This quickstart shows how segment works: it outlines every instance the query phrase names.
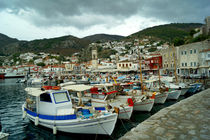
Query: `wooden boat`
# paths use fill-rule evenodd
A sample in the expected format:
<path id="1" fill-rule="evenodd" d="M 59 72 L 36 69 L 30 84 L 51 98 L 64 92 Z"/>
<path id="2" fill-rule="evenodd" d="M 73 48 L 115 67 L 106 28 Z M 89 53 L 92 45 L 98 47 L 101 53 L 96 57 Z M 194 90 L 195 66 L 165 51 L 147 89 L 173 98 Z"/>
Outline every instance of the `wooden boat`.
<path id="1" fill-rule="evenodd" d="M 80 106 L 73 104 L 70 96 L 68 91 L 63 89 L 58 89 L 54 90 L 52 89 L 46 90 L 38 88 L 26 88 L 27 93 L 28 96 L 25 103 L 22 106 L 23 118 L 27 117 L 28 118 L 36 124 L 34 125 L 40 125 L 49 128 L 53 130 L 53 134 L 55 134 L 59 131 L 67 132 L 71 133 L 92 134 L 102 134 L 109 135 L 113 132 L 118 115 L 109 111 L 104 107 L 99 110 L 97 107 L 89 106 Z"/>

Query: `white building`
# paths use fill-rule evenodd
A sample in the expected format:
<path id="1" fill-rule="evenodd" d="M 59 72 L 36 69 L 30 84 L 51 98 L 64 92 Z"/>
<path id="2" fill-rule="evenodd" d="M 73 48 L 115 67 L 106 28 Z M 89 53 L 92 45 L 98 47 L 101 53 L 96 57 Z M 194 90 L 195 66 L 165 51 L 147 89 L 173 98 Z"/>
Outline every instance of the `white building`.
<path id="1" fill-rule="evenodd" d="M 209 49 L 205 49 L 200 52 L 201 55 L 200 60 L 200 67 L 199 65 L 200 69 L 200 73 L 204 76 L 206 76 L 210 77 L 210 47 Z"/>
<path id="2" fill-rule="evenodd" d="M 182 74 L 184 75 L 188 75 L 193 73 L 198 74 L 196 73 L 200 74 L 202 73 L 201 68 L 201 66 L 205 63 L 203 63 L 206 58 L 206 57 L 202 57 L 202 54 L 204 53 L 199 53 L 210 48 L 210 41 L 208 40 L 204 40 L 206 41 L 199 42 L 183 45 L 179 47 L 179 62 L 181 73 Z M 206 65 L 209 67 L 209 64 Z M 208 52 L 207 55 L 208 57 Z M 205 56 L 205 54 L 203 55 Z"/>

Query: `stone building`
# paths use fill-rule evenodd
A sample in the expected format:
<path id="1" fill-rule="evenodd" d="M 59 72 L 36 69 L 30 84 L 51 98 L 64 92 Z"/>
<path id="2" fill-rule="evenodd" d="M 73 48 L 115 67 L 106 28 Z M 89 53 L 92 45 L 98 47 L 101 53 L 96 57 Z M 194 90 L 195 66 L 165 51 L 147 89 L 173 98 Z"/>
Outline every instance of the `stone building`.
<path id="1" fill-rule="evenodd" d="M 200 58 L 199 63 L 200 61 L 200 67 L 199 65 L 200 69 L 200 72 L 202 76 L 206 76 L 210 77 L 210 48 L 206 49 L 204 49 L 201 51 L 200 52 L 201 57 Z"/>
<path id="2" fill-rule="evenodd" d="M 202 51 L 210 48 L 210 41 L 208 40 L 204 40 L 206 41 L 199 42 L 183 45 L 179 47 L 179 67 L 181 71 L 181 75 L 199 74 L 201 74 L 201 68 L 203 64 L 203 62 L 202 53 L 199 52 L 203 52 Z"/>
<path id="3" fill-rule="evenodd" d="M 210 16 L 209 16 L 205 18 L 205 23 L 203 33 L 206 35 L 210 35 Z"/>
<path id="4" fill-rule="evenodd" d="M 179 47 L 176 47 L 170 46 L 168 47 L 167 47 L 161 50 L 161 52 L 160 52 L 162 56 L 162 72 L 160 73 L 167 74 L 173 74 L 175 69 L 175 62 L 176 64 L 176 68 L 178 75 L 179 73 L 179 58 L 178 60 L 179 56 Z"/>

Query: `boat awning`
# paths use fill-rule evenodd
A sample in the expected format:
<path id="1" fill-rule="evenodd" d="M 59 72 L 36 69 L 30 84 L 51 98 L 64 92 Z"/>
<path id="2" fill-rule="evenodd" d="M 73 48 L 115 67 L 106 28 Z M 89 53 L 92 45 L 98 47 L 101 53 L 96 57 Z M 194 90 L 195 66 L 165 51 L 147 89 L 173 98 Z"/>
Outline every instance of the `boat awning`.
<path id="1" fill-rule="evenodd" d="M 47 91 L 43 91 L 39 88 L 35 88 L 29 87 L 27 88 L 25 88 L 25 90 L 29 95 L 36 96 L 37 97 L 46 92 Z"/>
<path id="2" fill-rule="evenodd" d="M 74 85 L 77 83 L 75 82 L 69 81 L 71 82 L 67 82 L 59 84 L 59 86 L 64 87 L 62 86 Z"/>
<path id="3" fill-rule="evenodd" d="M 146 80 L 145 83 L 152 83 L 158 81 L 158 79 L 152 79 L 150 80 Z"/>
<path id="4" fill-rule="evenodd" d="M 83 91 L 91 89 L 93 86 L 85 85 L 69 85 L 62 88 L 66 90 L 79 91 Z"/>
<path id="5" fill-rule="evenodd" d="M 115 85 L 110 83 L 107 83 L 103 84 L 95 84 L 92 86 L 99 87 L 103 87 L 105 86 L 108 87 Z"/>

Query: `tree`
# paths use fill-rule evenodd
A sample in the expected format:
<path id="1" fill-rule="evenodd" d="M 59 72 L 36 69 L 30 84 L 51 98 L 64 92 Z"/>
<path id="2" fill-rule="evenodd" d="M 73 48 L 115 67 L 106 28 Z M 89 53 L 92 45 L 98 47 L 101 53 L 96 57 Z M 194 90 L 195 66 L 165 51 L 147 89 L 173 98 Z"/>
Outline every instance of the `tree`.
<path id="1" fill-rule="evenodd" d="M 152 48 L 148 49 L 149 52 L 153 52 L 157 50 L 158 49 L 154 47 L 150 47 Z"/>
<path id="2" fill-rule="evenodd" d="M 30 59 L 29 62 L 29 64 L 34 64 L 34 60 L 32 59 Z"/>
<path id="3" fill-rule="evenodd" d="M 173 40 L 174 46 L 179 46 L 184 44 L 186 42 L 184 40 L 179 38 L 176 38 Z"/>
<path id="4" fill-rule="evenodd" d="M 189 36 L 192 36 L 197 32 L 193 29 L 192 29 L 189 34 L 191 35 Z"/>
<path id="5" fill-rule="evenodd" d="M 43 66 L 41 67 L 45 66 L 45 63 L 41 62 L 36 64 L 38 65 L 36 66 Z"/>

